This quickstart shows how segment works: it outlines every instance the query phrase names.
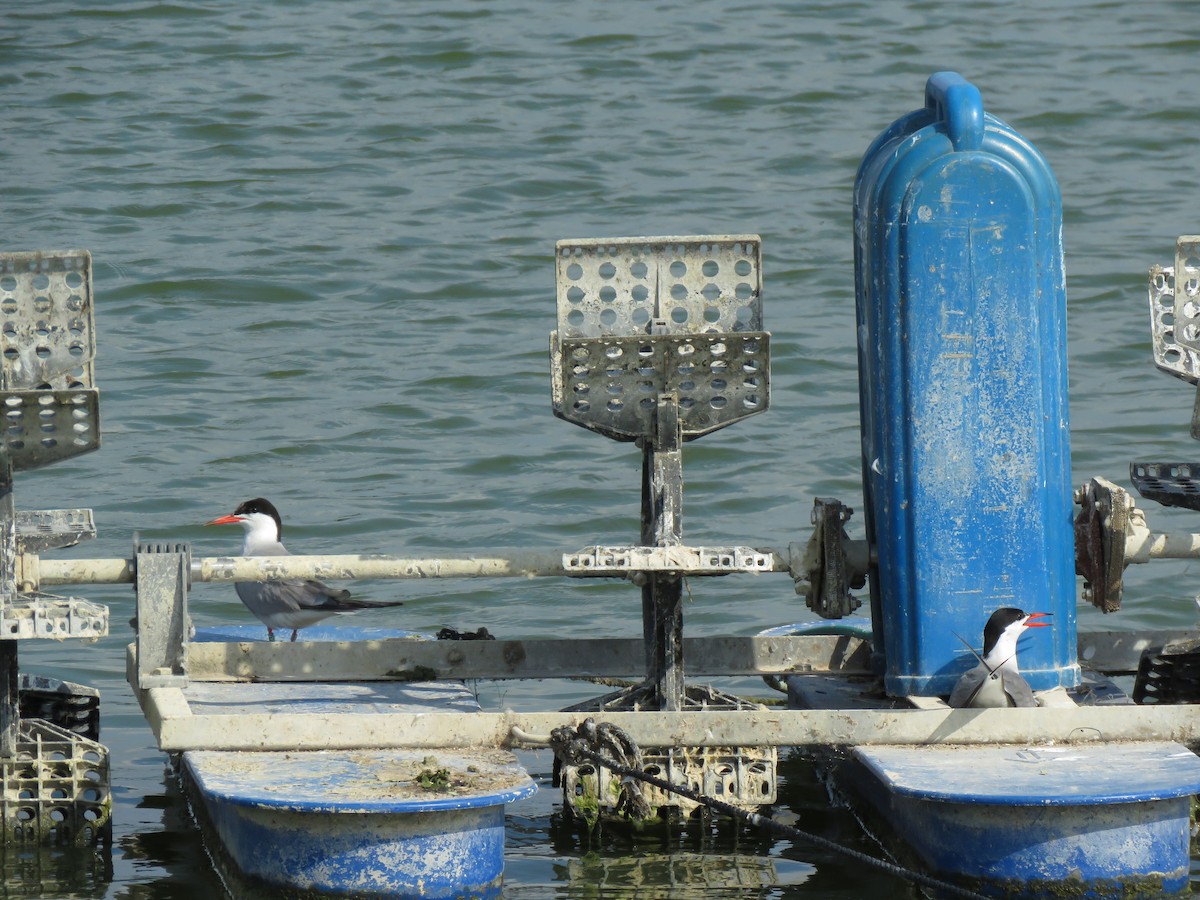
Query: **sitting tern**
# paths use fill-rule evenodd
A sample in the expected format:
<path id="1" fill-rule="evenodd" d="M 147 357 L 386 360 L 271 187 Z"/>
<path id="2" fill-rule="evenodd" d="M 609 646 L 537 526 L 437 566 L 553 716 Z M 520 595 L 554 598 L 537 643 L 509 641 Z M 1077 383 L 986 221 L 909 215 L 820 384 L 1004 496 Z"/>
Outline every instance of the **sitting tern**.
<path id="1" fill-rule="evenodd" d="M 334 589 L 314 579 L 305 580 L 250 582 L 235 582 L 237 595 L 249 610 L 267 626 L 269 640 L 275 641 L 275 628 L 292 630 L 291 641 L 297 640 L 297 631 L 336 614 L 349 613 L 362 609 L 401 606 L 401 601 L 376 601 L 354 600 L 348 591 Z M 204 524 L 209 525 L 240 524 L 244 530 L 243 556 L 286 556 L 291 555 L 281 542 L 282 526 L 280 515 L 272 503 L 263 498 L 256 498 L 240 504 L 233 514 L 222 516 Z"/>
<path id="2" fill-rule="evenodd" d="M 949 697 L 948 705 L 955 708 L 1034 707 L 1038 705 L 1028 684 L 1020 674 L 1017 661 L 1017 641 L 1026 628 L 1048 627 L 1051 623 L 1033 620 L 1050 615 L 1046 613 L 1026 613 L 1021 609 L 1005 607 L 997 610 L 991 615 L 984 629 L 983 655 L 979 659 L 979 664 L 961 676 Z"/>

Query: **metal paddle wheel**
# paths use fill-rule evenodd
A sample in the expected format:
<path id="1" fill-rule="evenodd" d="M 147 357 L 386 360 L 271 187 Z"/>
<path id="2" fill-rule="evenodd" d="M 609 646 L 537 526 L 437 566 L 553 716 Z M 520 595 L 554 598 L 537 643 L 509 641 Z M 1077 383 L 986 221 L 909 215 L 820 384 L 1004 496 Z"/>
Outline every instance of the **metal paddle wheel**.
<path id="1" fill-rule="evenodd" d="M 556 245 L 557 329 L 551 336 L 553 411 L 559 417 L 618 441 L 635 442 L 643 453 L 640 547 L 597 551 L 591 565 L 626 574 L 641 587 L 646 676 L 641 684 L 570 707 L 566 711 L 677 711 L 753 709 L 758 706 L 708 686 L 686 684 L 683 653 L 683 587 L 686 574 L 712 574 L 766 567 L 769 561 L 741 548 L 683 548 L 683 444 L 767 409 L 769 398 L 769 334 L 762 329 L 761 241 L 754 235 L 563 240 Z M 776 748 L 744 747 L 697 748 L 673 747 L 644 753 L 646 770 L 746 808 L 775 802 Z M 560 762 L 557 769 L 567 806 L 587 820 L 618 810 L 622 781 L 606 769 Z M 663 790 L 647 797 L 652 815 L 676 808 L 690 814 L 697 805 Z M 638 571 L 633 556 L 668 558 L 679 556 L 679 570 Z"/>
<path id="2" fill-rule="evenodd" d="M 0 457 L 0 771 L 3 781 L 4 841 L 78 845 L 100 837 L 109 819 L 111 807 L 107 750 L 90 736 L 78 733 L 73 712 L 65 723 L 21 716 L 21 707 L 34 710 L 33 697 L 23 697 L 17 647 L 21 640 L 78 638 L 94 640 L 108 633 L 108 609 L 83 599 L 51 595 L 37 590 L 37 571 L 26 571 L 27 554 L 72 545 L 95 534 L 91 510 L 16 511 L 14 503 L 14 473 L 50 465 L 99 447 L 98 391 L 94 388 L 94 335 L 90 254 L 85 251 L 0 253 Z M 70 685 L 39 683 L 72 710 L 95 700 L 84 687 L 73 696 Z"/>

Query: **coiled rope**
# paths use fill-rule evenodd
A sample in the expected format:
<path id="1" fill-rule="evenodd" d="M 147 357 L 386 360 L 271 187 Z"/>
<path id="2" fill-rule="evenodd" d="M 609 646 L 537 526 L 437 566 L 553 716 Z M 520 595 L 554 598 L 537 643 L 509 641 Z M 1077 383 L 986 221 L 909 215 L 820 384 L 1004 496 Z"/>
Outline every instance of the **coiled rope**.
<path id="1" fill-rule="evenodd" d="M 728 803 L 699 793 L 686 786 L 672 783 L 643 772 L 640 751 L 634 741 L 620 728 L 610 723 L 597 723 L 589 717 L 575 729 L 565 726 L 552 730 L 549 743 L 557 757 L 567 764 L 577 766 L 586 761 L 607 768 L 623 778 L 617 810 L 636 818 L 647 818 L 651 810 L 637 782 L 643 782 L 679 795 L 715 811 L 732 817 L 786 839 L 803 841 L 922 887 L 933 889 L 943 895 L 982 900 L 988 900 L 985 895 L 849 848 L 828 839 L 776 821 L 763 815 L 736 807 Z"/>

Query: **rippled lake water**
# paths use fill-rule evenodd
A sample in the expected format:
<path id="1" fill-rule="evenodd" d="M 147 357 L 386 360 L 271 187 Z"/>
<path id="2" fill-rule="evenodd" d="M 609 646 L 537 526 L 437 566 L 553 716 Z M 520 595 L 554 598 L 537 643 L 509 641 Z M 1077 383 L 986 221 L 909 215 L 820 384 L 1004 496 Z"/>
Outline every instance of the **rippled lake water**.
<path id="1" fill-rule="evenodd" d="M 75 554 L 128 557 L 134 536 L 190 542 L 200 556 L 233 552 L 238 535 L 198 526 L 250 496 L 267 495 L 283 510 L 293 551 L 421 553 L 631 542 L 637 534 L 640 457 L 635 450 L 559 421 L 550 414 L 547 338 L 554 325 L 553 242 L 562 237 L 756 232 L 764 238 L 765 324 L 772 333 L 772 409 L 687 446 L 684 538 L 777 547 L 807 538 L 812 497 L 833 496 L 860 507 L 850 191 L 863 150 L 888 123 L 922 104 L 927 75 L 953 68 L 981 87 L 986 108 L 1034 140 L 1059 176 L 1064 201 L 1074 481 L 1100 474 L 1126 484 L 1129 459 L 1188 458 L 1191 388 L 1153 369 L 1145 297 L 1146 268 L 1172 261 L 1175 237 L 1195 231 L 1195 8 L 1187 0 L 1143 2 L 708 2 L 281 2 L 8 4 L 0 37 L 4 249 L 89 249 L 93 255 L 104 447 L 96 453 L 17 478 L 21 508 L 92 507 L 100 536 Z M 22 667 L 102 688 L 104 740 L 114 754 L 115 846 L 103 855 L 8 857 L 7 896 L 212 897 L 219 889 L 123 676 L 132 592 L 92 587 L 81 593 L 110 607 L 113 634 L 95 644 L 25 642 Z M 803 846 L 755 837 L 706 835 L 693 847 L 585 842 L 558 822 L 546 753 L 525 758 L 546 790 L 511 809 L 507 897 L 698 895 L 706 883 L 733 896 L 824 897 L 896 894 L 904 885 Z M 485 628 L 502 637 L 640 635 L 638 595 L 619 585 L 482 582 L 358 585 L 356 592 L 407 599 L 402 610 L 363 621 L 420 630 Z M 746 634 L 806 617 L 786 577 L 693 584 L 685 615 L 689 634 Z M 1108 627 L 1188 626 L 1195 620 L 1193 563 L 1162 563 L 1129 572 L 1126 608 Z M 813 829 L 868 849 L 846 815 L 828 811 L 802 760 L 785 761 L 782 811 Z M 229 587 L 199 585 L 191 599 L 199 623 L 247 619 Z M 531 704 L 558 702 L 556 685 L 523 687 Z M 1153 525 L 1190 528 L 1188 517 L 1153 509 Z M 483 688 L 486 702 L 512 702 L 504 685 Z"/>

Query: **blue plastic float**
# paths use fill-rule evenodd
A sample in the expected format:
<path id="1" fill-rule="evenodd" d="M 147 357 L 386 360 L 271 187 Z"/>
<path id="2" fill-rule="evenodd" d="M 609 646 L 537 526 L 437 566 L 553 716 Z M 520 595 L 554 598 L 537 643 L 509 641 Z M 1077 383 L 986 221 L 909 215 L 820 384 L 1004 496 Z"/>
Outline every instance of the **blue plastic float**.
<path id="1" fill-rule="evenodd" d="M 201 800 L 210 826 L 242 877 L 277 888 L 336 895 L 441 898 L 499 896 L 502 883 L 505 836 L 504 804 L 533 795 L 537 787 L 519 765 L 485 759 L 490 754 L 416 751 L 322 751 L 245 753 L 194 751 L 183 754 L 183 770 Z M 481 786 L 428 800 L 414 795 L 413 776 L 431 768 L 445 768 L 455 777 Z M 495 750 L 496 759 L 512 755 Z"/>
<path id="2" fill-rule="evenodd" d="M 998 746 L 931 750 L 918 747 L 858 747 L 840 784 L 865 786 L 860 795 L 931 871 L 973 884 L 990 895 L 1030 897 L 1155 895 L 1183 891 L 1188 885 L 1191 795 L 1200 789 L 1200 760 L 1184 746 L 1172 743 L 1099 744 L 1056 747 Z"/>
<path id="3" fill-rule="evenodd" d="M 231 864 L 233 877 L 256 886 L 337 896 L 412 898 L 496 897 L 500 895 L 504 863 L 505 804 L 535 794 L 536 785 L 508 751 L 396 750 L 230 752 L 206 750 L 183 752 L 179 774 L 223 864 Z M 476 712 L 481 707 L 461 682 L 296 683 L 193 683 L 188 690 L 191 706 L 210 714 L 236 715 L 240 711 L 291 714 L 369 711 L 374 708 L 391 712 Z M 315 626 L 304 631 L 305 640 L 357 641 L 420 637 L 412 633 L 386 629 Z M 198 629 L 194 642 L 265 640 L 261 624 Z M 417 781 L 424 772 L 428 783 L 443 778 L 447 785 L 424 787 Z"/>

